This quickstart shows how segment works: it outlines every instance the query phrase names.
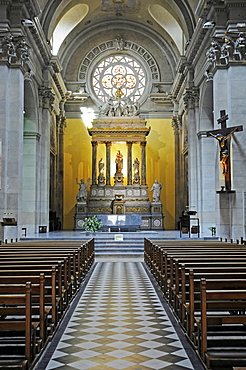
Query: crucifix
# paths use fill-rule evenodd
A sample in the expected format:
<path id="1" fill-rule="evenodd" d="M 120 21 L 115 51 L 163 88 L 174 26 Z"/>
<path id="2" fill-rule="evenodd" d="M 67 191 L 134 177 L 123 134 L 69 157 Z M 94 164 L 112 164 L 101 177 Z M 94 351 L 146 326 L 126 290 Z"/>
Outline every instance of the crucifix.
<path id="1" fill-rule="evenodd" d="M 243 131 L 243 126 L 226 127 L 226 121 L 228 120 L 228 116 L 225 111 L 226 110 L 221 110 L 220 113 L 220 118 L 217 120 L 218 124 L 221 124 L 221 129 L 209 131 L 207 131 L 207 137 L 211 136 L 218 140 L 220 149 L 220 163 L 222 168 L 222 172 L 224 176 L 225 180 L 225 190 L 230 192 L 231 188 L 231 180 L 230 157 L 230 149 L 229 140 L 231 136 L 232 136 L 234 132 Z"/>

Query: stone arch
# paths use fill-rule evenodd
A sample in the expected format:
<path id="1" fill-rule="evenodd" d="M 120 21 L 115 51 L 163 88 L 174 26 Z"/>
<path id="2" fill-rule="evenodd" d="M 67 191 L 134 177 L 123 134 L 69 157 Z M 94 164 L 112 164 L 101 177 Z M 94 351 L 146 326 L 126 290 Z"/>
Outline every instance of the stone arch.
<path id="1" fill-rule="evenodd" d="M 75 56 L 78 58 L 77 52 L 82 53 L 86 50 L 89 50 L 84 54 L 87 55 L 98 46 L 100 47 L 99 53 L 113 48 L 113 39 L 108 39 L 108 45 L 101 36 L 105 36 L 112 35 L 112 30 L 114 30 L 115 37 L 118 35 L 122 36 L 125 41 L 125 48 L 136 53 L 143 58 L 143 54 L 148 51 L 152 58 L 154 52 L 163 55 L 159 59 L 164 57 L 168 64 L 173 78 L 175 77 L 177 63 L 180 56 L 178 50 L 169 44 L 166 38 L 161 37 L 156 31 L 142 24 L 136 24 L 136 22 L 122 20 L 117 22 L 115 20 L 111 20 L 93 26 L 80 32 L 76 29 L 71 32 L 61 46 L 59 54 L 63 67 L 64 75 L 66 75 L 69 69 L 69 65 L 72 63 L 74 68 L 74 64 L 73 60 Z M 136 42 L 136 40 L 141 40 L 141 42 Z M 87 48 L 89 44 L 91 48 Z M 88 62 L 90 62 L 90 57 Z"/>
<path id="2" fill-rule="evenodd" d="M 25 79 L 24 82 L 24 132 L 37 132 L 38 130 L 38 113 L 37 100 L 38 102 L 35 92 L 34 87 L 30 79 Z"/>
<path id="3" fill-rule="evenodd" d="M 79 74 L 79 79 L 84 80 L 86 79 L 86 75 L 87 71 L 90 67 L 94 60 L 100 55 L 100 58 L 103 58 L 103 55 L 107 52 L 111 53 L 111 52 L 115 51 L 114 44 L 114 40 L 109 40 L 96 46 L 83 58 L 80 69 Z M 152 80 L 159 81 L 160 75 L 159 69 L 156 62 L 154 58 L 148 50 L 142 46 L 141 46 L 134 42 L 128 41 L 124 41 L 124 52 L 129 51 L 133 52 L 134 54 L 139 55 L 142 60 L 149 66 L 152 78 Z"/>
<path id="4" fill-rule="evenodd" d="M 198 131 L 203 131 L 213 129 L 213 81 L 214 80 L 210 79 L 204 83 L 201 93 L 200 106 L 200 111 L 199 124 Z"/>

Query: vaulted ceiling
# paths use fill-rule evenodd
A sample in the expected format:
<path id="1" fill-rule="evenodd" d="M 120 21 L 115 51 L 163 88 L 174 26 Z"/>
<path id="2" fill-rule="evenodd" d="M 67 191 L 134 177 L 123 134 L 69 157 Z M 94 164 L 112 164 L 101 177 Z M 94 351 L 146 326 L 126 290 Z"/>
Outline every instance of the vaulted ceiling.
<path id="1" fill-rule="evenodd" d="M 111 28 L 112 36 L 117 25 L 127 23 L 128 30 L 139 28 L 147 30 L 158 38 L 164 38 L 167 43 L 174 49 L 177 54 L 182 54 L 186 41 L 190 39 L 196 24 L 196 18 L 195 11 L 199 0 L 93 0 L 56 0 L 52 1 L 44 0 L 39 0 L 39 4 L 42 11 L 40 15 L 40 20 L 47 37 L 50 40 L 53 47 L 53 53 L 59 55 L 59 49 L 64 53 L 64 48 L 60 49 L 61 45 L 65 43 L 69 44 L 71 35 L 73 39 L 79 34 L 84 35 L 100 26 L 100 32 L 104 29 Z"/>

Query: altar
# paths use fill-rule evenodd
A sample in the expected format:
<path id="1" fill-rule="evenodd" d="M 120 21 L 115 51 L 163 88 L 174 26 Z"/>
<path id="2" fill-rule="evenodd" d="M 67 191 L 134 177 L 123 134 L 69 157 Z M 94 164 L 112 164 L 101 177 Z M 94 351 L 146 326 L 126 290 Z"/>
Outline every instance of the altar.
<path id="1" fill-rule="evenodd" d="M 138 221 L 140 229 L 164 229 L 164 217 L 162 213 L 162 205 L 160 201 L 160 191 L 162 186 L 156 179 L 151 191 L 153 190 L 153 201 L 150 202 L 148 194 L 148 186 L 146 182 L 146 138 L 151 130 L 146 125 L 147 122 L 139 117 L 139 110 L 137 104 L 131 102 L 133 113 L 129 114 L 129 100 L 125 103 L 119 98 L 114 107 L 112 102 L 101 107 L 99 117 L 92 122 L 92 127 L 88 129 L 88 133 L 92 137 L 91 141 L 92 149 L 92 178 L 91 183 L 87 185 L 90 189 L 88 196 L 86 185 L 81 179 L 80 187 L 80 191 L 77 197 L 77 201 L 75 213 L 75 230 L 83 229 L 83 221 L 86 217 L 96 215 L 106 217 L 108 222 L 109 218 L 105 215 L 119 215 L 130 216 L 129 220 L 135 216 L 142 222 Z M 133 158 L 133 147 L 138 145 L 138 152 L 141 153 L 139 158 Z M 98 146 L 104 148 L 104 156 L 98 161 Z M 122 146 L 126 153 L 126 160 L 124 157 L 121 150 Z M 117 148 L 116 152 L 112 152 L 112 147 Z"/>
<path id="2" fill-rule="evenodd" d="M 139 230 L 142 223 L 142 219 L 141 215 L 101 215 L 97 217 L 101 220 L 101 221 L 103 225 L 102 230 L 105 231 L 111 232 L 112 231 L 134 231 Z"/>

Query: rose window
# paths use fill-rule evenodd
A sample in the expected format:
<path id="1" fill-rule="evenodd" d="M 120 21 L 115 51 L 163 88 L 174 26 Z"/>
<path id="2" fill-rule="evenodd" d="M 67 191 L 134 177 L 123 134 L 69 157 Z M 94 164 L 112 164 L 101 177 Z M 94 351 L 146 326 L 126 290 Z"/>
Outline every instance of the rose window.
<path id="1" fill-rule="evenodd" d="M 124 100 L 129 97 L 130 97 L 132 101 L 138 101 L 143 94 L 146 86 L 146 76 L 143 67 L 136 60 L 131 57 L 120 55 L 111 56 L 104 59 L 98 63 L 94 70 L 93 77 L 93 88 L 95 93 L 100 100 L 105 101 L 110 97 L 114 99 L 120 94 L 121 99 Z"/>

